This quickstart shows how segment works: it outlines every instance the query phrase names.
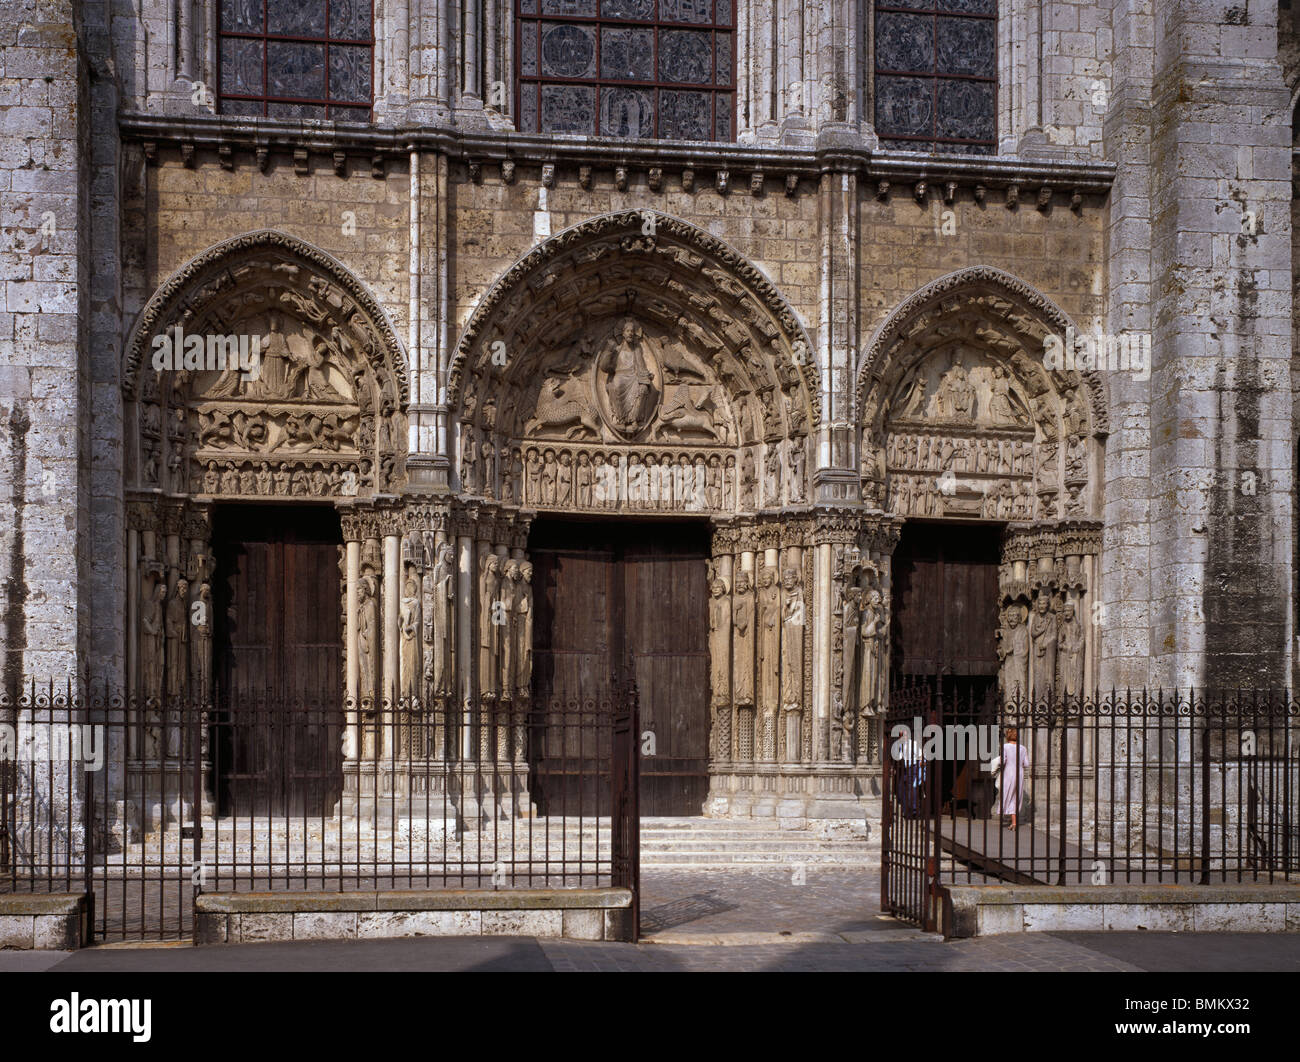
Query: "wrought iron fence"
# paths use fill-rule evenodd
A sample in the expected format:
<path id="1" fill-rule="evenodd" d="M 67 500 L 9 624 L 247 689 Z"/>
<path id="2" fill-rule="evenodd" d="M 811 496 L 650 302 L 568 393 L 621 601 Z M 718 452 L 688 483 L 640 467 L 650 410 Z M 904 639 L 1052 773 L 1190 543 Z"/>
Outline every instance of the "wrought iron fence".
<path id="1" fill-rule="evenodd" d="M 921 924 L 932 924 L 938 887 L 947 884 L 1008 882 L 1049 885 L 1272 882 L 1300 880 L 1300 706 L 1288 694 L 1265 691 L 1115 691 L 1083 697 L 956 698 L 937 680 L 894 693 L 885 721 L 885 789 L 882 906 Z"/>
<path id="2" fill-rule="evenodd" d="M 210 702 L 126 698 L 101 691 L 86 695 L 47 682 L 0 699 L 0 891 L 85 891 L 92 896 L 97 939 L 180 938 L 191 934 L 193 899 L 201 891 L 637 887 L 636 692 L 625 683 L 601 699 L 520 706 L 483 702 L 464 707 L 406 699 L 373 703 L 289 699 L 262 692 L 226 692 Z"/>

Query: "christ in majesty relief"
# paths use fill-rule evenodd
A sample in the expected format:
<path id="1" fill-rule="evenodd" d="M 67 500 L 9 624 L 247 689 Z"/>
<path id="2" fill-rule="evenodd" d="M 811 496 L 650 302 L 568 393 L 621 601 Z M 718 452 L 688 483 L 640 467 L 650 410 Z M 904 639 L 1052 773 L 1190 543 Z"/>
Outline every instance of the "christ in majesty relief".
<path id="1" fill-rule="evenodd" d="M 640 326 L 632 317 L 625 317 L 607 343 L 599 356 L 598 371 L 604 374 L 611 415 L 618 430 L 626 434 L 634 433 L 643 426 L 651 403 L 656 396 L 654 377 L 647 366 L 643 345 L 644 336 Z"/>

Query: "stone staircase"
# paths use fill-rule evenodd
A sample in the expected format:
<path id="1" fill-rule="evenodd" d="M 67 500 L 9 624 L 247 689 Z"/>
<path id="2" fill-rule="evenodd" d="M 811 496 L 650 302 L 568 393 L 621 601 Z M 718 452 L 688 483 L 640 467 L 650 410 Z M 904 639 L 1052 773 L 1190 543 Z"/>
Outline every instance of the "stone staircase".
<path id="1" fill-rule="evenodd" d="M 203 862 L 228 866 L 272 863 L 279 867 L 300 862 L 315 866 L 343 863 L 377 869 L 383 863 L 492 861 L 527 855 L 572 863 L 609 859 L 610 819 L 565 820 L 516 818 L 491 821 L 457 836 L 453 821 L 415 819 L 358 830 L 352 825 L 340 831 L 335 823 L 249 821 L 206 823 L 201 848 Z M 878 820 L 809 820 L 797 828 L 783 827 L 774 819 L 733 820 L 698 817 L 649 817 L 641 819 L 641 865 L 643 870 L 709 870 L 811 867 L 869 869 L 880 867 Z M 192 859 L 193 841 L 173 827 L 107 853 L 108 866 L 123 869 L 145 865 L 181 868 Z"/>
<path id="2" fill-rule="evenodd" d="M 842 867 L 848 869 L 879 868 L 879 830 L 873 825 L 869 837 L 862 820 L 813 820 L 803 828 L 781 828 L 775 820 L 735 820 L 694 817 L 648 817 L 641 820 L 640 848 L 642 870 L 701 870 L 791 868 L 799 866 Z M 589 827 L 582 832 L 588 840 L 595 839 Z"/>

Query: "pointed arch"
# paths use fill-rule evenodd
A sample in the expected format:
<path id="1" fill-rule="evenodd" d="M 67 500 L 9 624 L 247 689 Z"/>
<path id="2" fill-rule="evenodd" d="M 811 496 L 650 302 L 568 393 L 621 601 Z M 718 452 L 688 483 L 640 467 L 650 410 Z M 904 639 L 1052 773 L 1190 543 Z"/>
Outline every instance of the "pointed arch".
<path id="1" fill-rule="evenodd" d="M 168 277 L 140 312 L 125 350 L 122 377 L 128 422 L 127 483 L 131 487 L 202 496 L 245 497 L 353 497 L 400 490 L 405 482 L 406 412 L 409 401 L 408 370 L 404 349 L 384 309 L 355 275 L 329 254 L 285 232 L 263 230 L 235 236 L 200 253 Z M 228 362 L 240 350 L 239 368 Z"/>
<path id="2" fill-rule="evenodd" d="M 384 309 L 355 274 L 330 254 L 294 236 L 278 230 L 266 229 L 236 235 L 203 251 L 173 272 L 153 294 L 137 317 L 125 348 L 122 379 L 126 397 L 137 398 L 141 367 L 153 338 L 167 328 L 193 320 L 222 296 L 238 290 L 242 281 L 260 269 L 296 281 L 295 286 L 313 293 L 318 292 L 329 302 L 331 315 L 355 322 L 371 334 L 365 353 L 375 371 L 391 377 L 403 409 L 409 401 L 408 367 L 405 349 Z"/>
<path id="3" fill-rule="evenodd" d="M 810 341 L 791 306 L 759 269 L 733 248 L 680 218 L 650 210 L 633 210 L 591 218 L 544 241 L 508 269 L 479 301 L 459 338 L 450 369 L 446 402 L 455 428 L 461 490 L 546 506 L 598 507 L 596 502 L 577 502 L 578 488 L 597 474 L 637 478 L 649 464 L 648 483 L 677 483 L 672 504 L 680 507 L 681 480 L 709 485 L 703 494 L 708 511 L 734 514 L 772 505 L 803 504 L 810 499 L 808 441 L 822 414 Z M 648 491 L 666 505 L 668 489 Z"/>
<path id="4" fill-rule="evenodd" d="M 1100 512 L 1101 441 L 1108 432 L 1108 411 L 1100 372 L 1048 368 L 1044 356 L 1049 336 L 1064 338 L 1075 326 L 1053 301 L 1009 273 L 990 267 L 972 267 L 939 278 L 910 296 L 882 322 L 859 361 L 855 394 L 855 419 L 861 430 L 861 474 L 865 500 L 908 516 L 949 516 L 1005 520 L 1081 518 Z"/>

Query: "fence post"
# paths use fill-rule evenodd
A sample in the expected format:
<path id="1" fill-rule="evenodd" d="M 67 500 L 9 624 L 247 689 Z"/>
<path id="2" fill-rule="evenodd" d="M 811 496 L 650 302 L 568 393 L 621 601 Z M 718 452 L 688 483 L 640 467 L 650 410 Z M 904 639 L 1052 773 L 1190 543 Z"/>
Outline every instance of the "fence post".
<path id="1" fill-rule="evenodd" d="M 1201 847 L 1202 851 L 1200 884 L 1205 885 L 1209 884 L 1210 849 L 1210 798 L 1209 793 L 1211 760 L 1210 749 L 1210 733 L 1209 706 L 1206 705 L 1206 723 L 1202 735 L 1201 777 L 1202 813 Z M 1188 721 L 1195 719 L 1195 695 L 1193 689 L 1192 700 L 1192 710 Z"/>
<path id="2" fill-rule="evenodd" d="M 1068 788 L 1068 743 L 1069 737 L 1067 705 L 1060 701 L 1061 741 L 1060 745 L 1059 768 L 1060 774 L 1058 864 L 1058 887 L 1065 886 L 1065 875 L 1067 840 Z M 1054 695 L 1049 692 L 1049 699 Z M 1059 706 L 1050 701 L 1054 707 Z"/>
<path id="3" fill-rule="evenodd" d="M 894 783 L 892 772 L 892 758 L 888 749 L 889 720 L 887 711 L 883 721 L 884 729 L 881 739 L 882 787 L 881 851 L 881 872 L 880 909 L 893 914 L 889 901 L 889 875 L 891 855 L 890 836 L 892 820 L 892 795 Z"/>

